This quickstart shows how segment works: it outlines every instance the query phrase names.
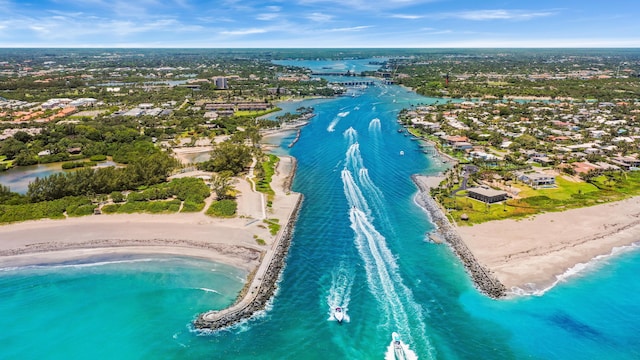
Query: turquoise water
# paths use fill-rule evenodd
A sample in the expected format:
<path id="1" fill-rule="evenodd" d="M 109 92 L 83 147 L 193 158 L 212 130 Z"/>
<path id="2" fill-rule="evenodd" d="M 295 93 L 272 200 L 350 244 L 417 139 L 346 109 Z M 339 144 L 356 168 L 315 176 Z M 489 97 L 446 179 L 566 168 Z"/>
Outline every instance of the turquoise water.
<path id="1" fill-rule="evenodd" d="M 9 269 L 0 272 L 0 323 L 2 327 L 0 358 L 95 359 L 379 359 L 388 358 L 392 332 L 398 332 L 413 354 L 425 359 L 640 359 L 640 281 L 640 252 L 633 247 L 596 263 L 542 295 L 491 301 L 473 288 L 460 263 L 446 246 L 425 242 L 425 235 L 432 227 L 423 211 L 413 203 L 417 190 L 410 180 L 410 174 L 442 171 L 442 164 L 424 156 L 414 141 L 397 132 L 396 111 L 412 104 L 434 102 L 400 88 L 382 85 L 353 91 L 349 96 L 314 103 L 317 116 L 302 131 L 300 141 L 291 149 L 285 149 L 296 134 L 282 137 L 283 148 L 298 159 L 298 171 L 293 187 L 306 195 L 278 292 L 269 309 L 252 320 L 233 329 L 205 335 L 191 331 L 190 323 L 200 311 L 225 307 L 233 301 L 246 274 L 234 269 L 200 260 L 161 258 L 156 261 L 131 259 L 121 264 L 99 259 L 97 265 Z M 331 320 L 330 310 L 337 305 L 345 306 L 348 319 L 341 324 Z"/>

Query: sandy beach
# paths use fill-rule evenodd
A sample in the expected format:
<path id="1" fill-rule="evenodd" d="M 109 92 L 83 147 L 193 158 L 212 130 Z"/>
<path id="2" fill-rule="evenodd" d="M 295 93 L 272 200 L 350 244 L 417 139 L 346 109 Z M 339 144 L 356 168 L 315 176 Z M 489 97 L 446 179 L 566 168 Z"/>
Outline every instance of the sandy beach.
<path id="1" fill-rule="evenodd" d="M 245 179 L 238 179 L 234 185 L 238 192 L 238 217 L 231 219 L 216 219 L 202 213 L 184 213 L 155 215 L 147 214 L 97 215 L 59 220 L 39 220 L 0 226 L 0 267 L 20 266 L 34 264 L 47 264 L 98 256 L 119 256 L 125 254 L 168 254 L 206 258 L 243 269 L 249 272 L 255 270 L 276 239 L 269 231 L 262 220 L 266 218 L 276 218 L 284 225 L 298 200 L 298 194 L 291 194 L 284 187 L 291 175 L 293 158 L 283 157 L 271 184 L 276 193 L 272 208 L 266 209 L 263 195 L 252 190 L 250 182 Z M 265 245 L 258 244 L 254 236 L 266 241 Z"/>
<path id="2" fill-rule="evenodd" d="M 465 243 L 480 263 L 490 269 L 497 278 L 509 289 L 516 292 L 540 292 L 552 286 L 570 270 L 578 264 L 584 264 L 599 256 L 611 254 L 614 248 L 629 245 L 640 240 L 640 196 L 626 200 L 562 212 L 546 213 L 527 219 L 494 221 L 472 226 L 462 226 L 457 228 Z"/>

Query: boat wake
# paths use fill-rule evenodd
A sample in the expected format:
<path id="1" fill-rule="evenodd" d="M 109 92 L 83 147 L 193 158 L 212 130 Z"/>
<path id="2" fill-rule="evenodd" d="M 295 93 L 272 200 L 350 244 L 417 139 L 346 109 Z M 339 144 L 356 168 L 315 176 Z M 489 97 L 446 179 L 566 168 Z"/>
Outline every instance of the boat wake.
<path id="1" fill-rule="evenodd" d="M 418 359 L 418 356 L 410 349 L 408 345 L 403 342 L 398 334 L 394 332 L 392 335 L 392 340 L 388 346 L 385 355 L 385 360 L 413 360 Z"/>
<path id="2" fill-rule="evenodd" d="M 343 136 L 348 139 L 350 145 L 356 142 L 357 140 L 357 132 L 353 127 L 349 127 L 348 129 L 344 131 Z"/>
<path id="3" fill-rule="evenodd" d="M 335 314 L 338 307 L 343 314 L 343 322 L 349 322 L 350 318 L 347 312 L 350 301 L 351 291 L 354 279 L 354 271 L 349 269 L 345 266 L 341 264 L 340 268 L 332 273 L 332 281 L 327 298 L 327 304 L 329 307 L 329 321 L 335 321 L 338 319 Z"/>
<path id="4" fill-rule="evenodd" d="M 393 228 L 385 211 L 384 196 L 380 189 L 375 185 L 369 175 L 368 169 L 364 166 L 364 162 L 362 158 L 357 140 L 357 133 L 351 126 L 345 133 L 345 136 L 349 141 L 350 146 L 349 147 L 346 154 L 345 167 L 350 170 L 352 174 L 357 174 L 360 185 L 365 193 L 370 194 L 370 199 L 372 202 L 372 206 L 378 219 L 382 222 L 383 226 L 388 230 L 393 231 Z M 347 131 L 349 131 L 349 136 L 346 135 Z M 361 209 L 365 209 L 365 207 L 361 207 Z M 369 212 L 368 206 L 367 211 Z"/>
<path id="5" fill-rule="evenodd" d="M 381 123 L 379 118 L 374 118 L 374 119 L 370 121 L 368 129 L 372 132 L 380 132 L 381 130 Z"/>
<path id="6" fill-rule="evenodd" d="M 337 114 L 337 115 L 331 122 L 327 128 L 327 131 L 330 132 L 334 132 L 335 130 L 336 125 L 338 124 L 341 119 L 349 115 L 351 113 L 348 111 L 344 112 L 341 112 Z"/>
<path id="7" fill-rule="evenodd" d="M 433 358 L 433 348 L 428 341 L 422 308 L 413 298 L 412 291 L 403 284 L 395 257 L 386 245 L 386 238 L 374 227 L 368 200 L 363 193 L 364 188 L 375 206 L 381 199 L 376 200 L 376 189 L 380 197 L 382 194 L 369 177 L 359 152 L 359 144 L 354 141 L 346 152 L 345 167 L 341 174 L 345 194 L 350 208 L 349 216 L 354 235 L 355 244 L 364 263 L 369 289 L 376 299 L 383 315 L 387 322 L 386 326 L 397 330 L 406 337 L 407 343 L 416 345 L 417 349 L 423 349 L 429 354 L 429 358 Z M 352 171 L 357 171 L 359 175 L 358 183 L 354 179 Z"/>

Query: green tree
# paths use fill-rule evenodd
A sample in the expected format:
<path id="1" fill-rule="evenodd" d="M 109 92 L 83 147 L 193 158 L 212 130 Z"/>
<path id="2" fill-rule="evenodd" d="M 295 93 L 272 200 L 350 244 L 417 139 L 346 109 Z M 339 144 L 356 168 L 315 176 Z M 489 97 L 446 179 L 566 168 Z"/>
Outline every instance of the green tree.
<path id="1" fill-rule="evenodd" d="M 211 177 L 211 183 L 212 189 L 216 195 L 218 201 L 231 198 L 229 195 L 229 191 L 232 189 L 231 182 L 232 180 L 231 173 L 227 171 L 222 171 L 224 172 L 213 174 Z"/>
<path id="2" fill-rule="evenodd" d="M 24 143 L 13 138 L 8 138 L 0 143 L 0 155 L 3 155 L 7 157 L 7 159 L 14 159 L 17 155 L 23 151 L 27 150 L 27 146 Z"/>
<path id="3" fill-rule="evenodd" d="M 245 166 L 249 164 L 252 158 L 251 149 L 245 145 L 232 143 L 227 141 L 218 144 L 211 153 L 211 159 L 198 165 L 198 167 L 206 171 L 221 172 L 227 170 L 236 175 L 244 170 Z"/>

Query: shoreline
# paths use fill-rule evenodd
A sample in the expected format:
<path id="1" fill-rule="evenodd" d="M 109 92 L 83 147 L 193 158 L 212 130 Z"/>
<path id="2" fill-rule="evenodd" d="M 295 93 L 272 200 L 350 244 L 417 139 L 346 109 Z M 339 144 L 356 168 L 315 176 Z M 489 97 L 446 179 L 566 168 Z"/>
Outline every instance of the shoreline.
<path id="1" fill-rule="evenodd" d="M 461 236 L 482 262 L 492 269 L 512 294 L 542 294 L 557 284 L 576 274 L 601 258 L 615 255 L 616 249 L 636 246 L 640 241 L 640 196 L 624 200 L 556 213 L 544 213 L 532 218 L 494 221 L 458 229 Z"/>
<path id="2" fill-rule="evenodd" d="M 491 270 L 483 266 L 476 258 L 473 253 L 467 246 L 436 201 L 430 196 L 430 189 L 438 185 L 444 177 L 438 176 L 411 175 L 413 181 L 419 189 L 415 199 L 419 206 L 423 208 L 428 214 L 432 223 L 436 226 L 434 237 L 444 239 L 461 261 L 476 287 L 488 296 L 492 298 L 500 298 L 505 296 L 506 292 L 506 287 L 495 276 Z"/>
<path id="3" fill-rule="evenodd" d="M 265 206 L 260 193 L 253 192 L 248 181 L 241 179 L 234 184 L 239 193 L 237 217 L 230 219 L 213 218 L 204 214 L 204 210 L 198 213 L 154 214 L 126 214 L 96 215 L 58 220 L 45 219 L 9 224 L 0 226 L 0 268 L 10 268 L 43 265 L 52 265 L 72 261 L 88 261 L 92 258 L 107 256 L 117 258 L 139 255 L 173 255 L 206 259 L 234 267 L 247 272 L 246 288 L 238 296 L 235 305 L 249 303 L 251 311 L 243 313 L 242 319 L 234 319 L 235 323 L 252 316 L 257 311 L 262 310 L 277 288 L 277 281 L 284 266 L 294 226 L 303 196 L 290 190 L 297 162 L 290 156 L 280 156 L 276 172 L 271 180 L 275 195 L 272 205 L 265 212 L 256 210 Z M 265 217 L 284 221 L 277 235 L 272 235 L 262 221 Z M 258 244 L 257 239 L 264 239 L 265 244 Z M 255 290 L 260 289 L 260 298 Z"/>
<path id="4" fill-rule="evenodd" d="M 491 297 L 496 298 L 512 295 L 541 295 L 558 284 L 581 273 L 604 258 L 609 258 L 628 248 L 637 248 L 640 244 L 640 196 L 620 201 L 560 212 L 539 214 L 535 217 L 516 220 L 497 220 L 471 226 L 458 227 L 449 220 L 429 193 L 430 187 L 437 185 L 439 177 L 433 176 L 414 175 L 412 178 L 420 190 L 415 200 L 427 213 L 437 228 L 435 239 L 443 238 L 453 249 L 462 262 L 477 288 Z M 503 291 L 496 292 L 491 283 L 474 269 L 483 269 L 502 286 Z M 463 244 L 462 251 L 458 250 L 459 243 Z"/>

